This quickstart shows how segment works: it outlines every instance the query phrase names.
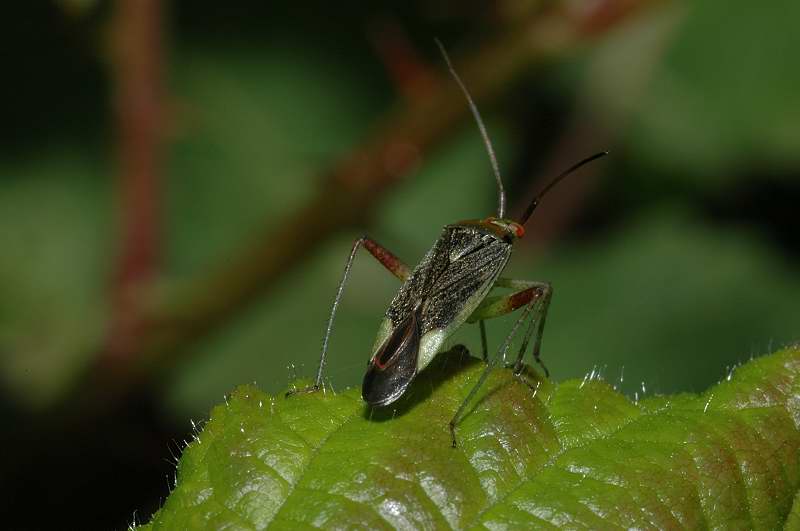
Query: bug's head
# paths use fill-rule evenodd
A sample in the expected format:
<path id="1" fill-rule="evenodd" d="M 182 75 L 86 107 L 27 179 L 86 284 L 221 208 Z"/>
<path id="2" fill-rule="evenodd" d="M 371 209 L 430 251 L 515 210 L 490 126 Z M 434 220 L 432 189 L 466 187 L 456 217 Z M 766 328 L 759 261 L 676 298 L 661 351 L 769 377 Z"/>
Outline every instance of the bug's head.
<path id="1" fill-rule="evenodd" d="M 525 235 L 525 229 L 521 224 L 513 220 L 494 217 L 494 215 L 486 218 L 465 220 L 458 222 L 455 226 L 475 227 L 492 234 L 509 244 Z"/>
<path id="2" fill-rule="evenodd" d="M 483 223 L 500 229 L 505 234 L 509 236 L 513 239 L 517 239 L 522 238 L 525 234 L 525 230 L 522 225 L 512 220 L 506 219 L 501 219 L 493 217 L 490 217 L 483 220 Z"/>

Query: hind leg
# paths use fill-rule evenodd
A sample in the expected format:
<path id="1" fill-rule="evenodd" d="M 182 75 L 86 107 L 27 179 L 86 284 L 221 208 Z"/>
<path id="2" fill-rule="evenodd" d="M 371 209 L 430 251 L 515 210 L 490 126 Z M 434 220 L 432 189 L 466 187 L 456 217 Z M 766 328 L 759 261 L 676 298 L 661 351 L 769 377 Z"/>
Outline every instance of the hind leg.
<path id="1" fill-rule="evenodd" d="M 355 241 L 350 253 L 334 300 L 324 336 L 319 364 L 314 385 L 301 390 L 287 391 L 286 396 L 298 393 L 317 391 L 322 388 L 323 372 L 326 360 L 329 340 L 338 306 L 342 297 L 344 287 L 348 279 L 350 271 L 358 250 L 362 246 L 389 271 L 400 280 L 405 281 L 410 274 L 410 269 L 391 252 L 367 236 L 363 236 Z"/>

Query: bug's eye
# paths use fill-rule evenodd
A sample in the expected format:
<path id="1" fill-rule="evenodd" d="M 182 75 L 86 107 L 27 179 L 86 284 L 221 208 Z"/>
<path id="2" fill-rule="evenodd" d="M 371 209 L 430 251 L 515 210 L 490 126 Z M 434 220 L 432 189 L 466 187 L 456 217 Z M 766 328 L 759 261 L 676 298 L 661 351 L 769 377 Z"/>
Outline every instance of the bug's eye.
<path id="1" fill-rule="evenodd" d="M 517 238 L 522 238 L 525 234 L 525 230 L 523 226 L 517 223 L 512 222 L 511 224 L 510 222 L 510 227 L 513 231 Z"/>

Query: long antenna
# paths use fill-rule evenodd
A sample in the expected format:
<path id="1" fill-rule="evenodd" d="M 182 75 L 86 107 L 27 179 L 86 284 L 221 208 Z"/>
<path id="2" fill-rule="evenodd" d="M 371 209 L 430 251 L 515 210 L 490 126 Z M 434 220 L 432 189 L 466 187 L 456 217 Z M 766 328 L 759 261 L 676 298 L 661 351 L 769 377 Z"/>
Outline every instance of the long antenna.
<path id="1" fill-rule="evenodd" d="M 529 219 L 543 197 L 559 182 L 568 175 L 586 164 L 604 156 L 609 154 L 606 150 L 586 158 L 575 164 L 557 176 L 541 191 L 539 193 L 528 206 L 519 223 L 520 225 L 524 225 Z"/>
<path id="2" fill-rule="evenodd" d="M 485 145 L 497 183 L 498 189 L 498 205 L 497 218 L 504 218 L 506 207 L 506 196 L 495 154 L 486 129 L 482 120 L 479 112 L 466 87 L 455 70 L 443 45 L 438 38 L 435 41 L 444 59 L 451 74 L 459 86 L 465 96 L 470 109 L 476 121 Z"/>

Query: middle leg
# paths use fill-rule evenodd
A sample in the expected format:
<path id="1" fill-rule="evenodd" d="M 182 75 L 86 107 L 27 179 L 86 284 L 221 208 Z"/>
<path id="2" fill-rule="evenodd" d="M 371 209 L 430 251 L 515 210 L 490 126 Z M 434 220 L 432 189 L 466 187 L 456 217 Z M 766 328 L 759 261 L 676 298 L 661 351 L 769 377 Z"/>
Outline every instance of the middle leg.
<path id="1" fill-rule="evenodd" d="M 549 283 L 506 279 L 499 279 L 496 285 L 519 290 L 511 295 L 487 298 L 471 315 L 467 322 L 479 322 L 481 326 L 482 340 L 485 346 L 485 333 L 484 320 L 506 314 L 523 307 L 522 313 L 516 321 L 494 358 L 489 360 L 485 369 L 456 412 L 449 424 L 453 448 L 457 446 L 455 429 L 465 409 L 487 378 L 500 359 L 506 364 L 506 355 L 512 341 L 523 323 L 530 319 L 524 335 L 522 345 L 513 366 L 515 375 L 519 375 L 523 366 L 522 362 L 531 337 L 535 333 L 533 357 L 542 367 L 547 377 L 549 372 L 542 362 L 539 353 L 545 318 L 552 294 L 552 288 Z"/>
<path id="2" fill-rule="evenodd" d="M 540 358 L 541 342 L 548 309 L 552 296 L 552 287 L 550 283 L 533 281 L 508 279 L 501 278 L 496 282 L 496 286 L 517 289 L 514 293 L 502 296 L 487 297 L 469 318 L 468 322 L 478 322 L 481 327 L 481 337 L 484 350 L 484 359 L 486 359 L 486 335 L 484 321 L 496 317 L 506 314 L 526 306 L 533 306 L 529 327 L 525 333 L 522 345 L 514 364 L 515 372 L 520 372 L 522 368 L 522 361 L 530 340 L 534 338 L 533 351 L 533 358 L 543 369 L 548 378 L 550 373 Z M 502 362 L 507 363 L 505 357 Z"/>

